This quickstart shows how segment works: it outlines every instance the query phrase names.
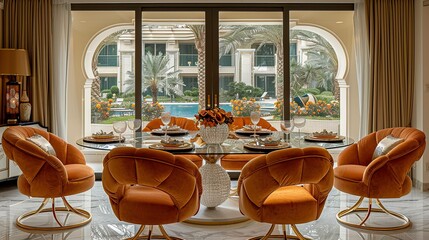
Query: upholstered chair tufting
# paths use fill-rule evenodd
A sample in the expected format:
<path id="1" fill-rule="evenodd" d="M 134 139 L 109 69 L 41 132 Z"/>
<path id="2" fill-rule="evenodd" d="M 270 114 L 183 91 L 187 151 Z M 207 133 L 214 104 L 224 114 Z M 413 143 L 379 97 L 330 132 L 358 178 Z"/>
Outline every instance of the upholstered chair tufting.
<path id="1" fill-rule="evenodd" d="M 102 179 L 103 187 L 109 198 L 114 213 L 119 220 L 135 224 L 141 224 L 140 228 L 132 239 L 138 239 L 147 225 L 149 229 L 149 233 L 145 237 L 150 240 L 152 234 L 153 226 L 158 225 L 163 236 L 153 236 L 154 238 L 159 237 L 163 237 L 166 239 L 177 239 L 179 238 L 169 237 L 162 225 L 184 221 L 198 212 L 200 204 L 200 197 L 202 193 L 201 176 L 196 165 L 186 158 L 162 151 L 149 149 L 138 149 L 130 147 L 121 147 L 114 149 L 107 154 L 103 162 L 104 170 L 103 168 Z"/>
<path id="2" fill-rule="evenodd" d="M 420 159 L 425 149 L 425 133 L 415 128 L 400 127 L 385 129 L 374 132 L 363 138 L 355 144 L 351 145 L 341 152 L 338 158 L 338 164 L 334 171 L 335 177 L 334 186 L 339 190 L 346 193 L 360 197 L 356 204 L 349 208 L 341 211 L 337 215 L 337 220 L 341 223 L 352 227 L 379 231 L 386 230 L 396 230 L 405 228 L 410 226 L 410 220 L 404 215 L 386 209 L 379 199 L 399 198 L 409 193 L 413 183 L 407 174 L 410 170 L 414 162 Z M 380 212 L 391 216 L 401 221 L 401 223 L 393 226 L 384 226 L 373 221 L 367 225 L 371 212 Z M 359 207 L 365 198 L 368 198 L 368 208 L 362 208 Z M 372 208 L 373 199 L 378 204 L 379 208 Z M 353 213 L 357 215 L 355 221 L 351 220 L 352 215 L 346 216 Z M 357 216 L 358 212 L 365 212 L 366 216 Z M 383 148 L 389 151 L 382 152 Z M 393 142 L 397 146 L 391 145 Z"/>
<path id="3" fill-rule="evenodd" d="M 253 220 L 272 224 L 267 234 L 263 237 L 256 237 L 251 239 L 268 239 L 272 237 L 284 237 L 284 239 L 306 239 L 298 230 L 296 224 L 304 223 L 316 220 L 320 217 L 328 195 L 333 185 L 333 160 L 330 154 L 325 149 L 316 147 L 309 147 L 307 148 L 294 148 L 279 150 L 255 158 L 248 162 L 243 168 L 238 181 L 239 207 L 241 212 Z M 282 225 L 283 235 L 271 235 L 274 229 L 276 224 Z M 286 225 L 290 225 L 297 236 L 286 235 Z"/>
<path id="4" fill-rule="evenodd" d="M 90 213 L 82 209 L 73 208 L 64 197 L 84 192 L 92 188 L 95 180 L 94 172 L 86 163 L 83 155 L 77 148 L 55 135 L 39 129 L 21 126 L 14 126 L 6 129 L 2 137 L 2 145 L 7 158 L 14 161 L 19 167 L 22 172 L 18 179 L 18 188 L 21 193 L 29 197 L 40 198 L 44 199 L 41 205 L 37 210 L 26 213 L 17 218 L 16 222 L 19 227 L 28 230 L 39 230 L 46 231 L 71 229 L 82 226 L 90 222 L 92 218 Z M 49 226 L 45 227 L 40 227 L 24 224 L 24 220 L 43 212 L 52 212 L 55 220 L 58 226 L 53 227 Z M 67 224 L 58 220 L 56 212 L 58 211 L 76 214 L 80 216 L 83 220 L 77 223 Z M 65 207 L 55 207 L 55 198 L 61 198 L 64 203 Z M 52 208 L 44 208 L 50 199 L 52 200 Z M 42 146 L 39 142 L 45 143 Z M 35 136 L 38 141 L 34 140 Z M 46 150 L 48 145 L 49 151 Z"/>

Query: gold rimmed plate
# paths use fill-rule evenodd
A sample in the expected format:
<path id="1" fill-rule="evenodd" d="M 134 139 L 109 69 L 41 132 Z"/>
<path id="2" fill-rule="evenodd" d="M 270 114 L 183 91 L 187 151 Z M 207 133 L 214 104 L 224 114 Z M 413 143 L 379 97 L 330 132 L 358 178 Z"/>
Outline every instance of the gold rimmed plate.
<path id="1" fill-rule="evenodd" d="M 307 135 L 303 137 L 306 141 L 315 142 L 341 142 L 346 138 L 343 136 L 325 137 L 319 137 L 311 135 Z"/>
<path id="2" fill-rule="evenodd" d="M 193 150 L 194 146 L 192 143 L 185 142 L 182 144 L 174 146 L 169 146 L 171 145 L 166 146 L 160 143 L 153 144 L 149 145 L 149 148 L 154 149 L 168 151 L 189 151 Z"/>
<path id="3" fill-rule="evenodd" d="M 84 142 L 95 143 L 113 143 L 124 142 L 125 138 L 123 137 L 122 136 L 120 140 L 119 137 L 120 136 L 115 136 L 108 138 L 98 138 L 91 136 L 86 136 L 88 137 L 84 137 L 83 140 Z"/>
<path id="4" fill-rule="evenodd" d="M 167 131 L 160 129 L 155 129 L 151 131 L 151 134 L 160 136 L 165 135 L 165 132 L 167 132 L 167 135 L 172 136 L 176 136 L 185 135 L 189 133 L 189 131 L 184 129 L 172 130 L 167 130 Z"/>
<path id="5" fill-rule="evenodd" d="M 260 135 L 260 136 L 264 135 L 268 135 L 272 134 L 272 131 L 267 129 L 263 129 L 257 130 L 254 132 L 254 130 L 240 129 L 235 131 L 236 134 L 247 135 L 254 135 L 252 134 L 256 133 L 256 135 Z"/>
<path id="6" fill-rule="evenodd" d="M 251 142 L 244 144 L 244 147 L 251 150 L 268 151 L 277 150 L 291 147 L 289 143 L 284 142 L 280 142 L 278 145 L 274 145 L 270 144 L 269 145 L 259 144 L 253 141 L 254 142 Z"/>

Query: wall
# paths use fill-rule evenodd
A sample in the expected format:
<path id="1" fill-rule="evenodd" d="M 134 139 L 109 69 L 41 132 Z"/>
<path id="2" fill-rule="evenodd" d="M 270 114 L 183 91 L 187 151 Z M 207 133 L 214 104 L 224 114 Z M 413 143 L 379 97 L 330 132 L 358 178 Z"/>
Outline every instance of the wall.
<path id="1" fill-rule="evenodd" d="M 134 12 L 125 12 L 114 11 L 110 12 L 102 11 L 95 12 L 87 11 L 84 12 L 72 11 L 71 50 L 69 78 L 68 85 L 67 107 L 68 131 L 67 133 L 68 141 L 73 143 L 84 135 L 83 132 L 83 106 L 84 100 L 83 93 L 83 89 L 86 79 L 83 69 L 83 61 L 85 50 L 92 37 L 97 34 L 100 30 L 119 22 L 130 23 L 132 22 L 134 16 Z"/>
<path id="2" fill-rule="evenodd" d="M 413 126 L 424 131 L 427 135 L 429 132 L 429 111 L 427 111 L 429 107 L 429 68 L 427 67 L 429 64 L 429 47 L 427 43 L 429 42 L 429 30 L 427 26 L 429 25 L 429 0 L 415 0 L 416 18 L 416 46 L 415 53 L 416 51 L 415 62 L 416 67 L 415 69 L 416 73 L 415 80 L 416 78 L 415 91 L 415 102 L 413 112 Z M 414 173 L 416 179 L 415 184 L 420 190 L 429 190 L 429 151 L 426 150 L 421 160 L 416 163 L 413 173 Z M 423 6 L 424 2 L 426 6 Z"/>
<path id="3" fill-rule="evenodd" d="M 2 47 L 3 43 L 3 1 L 0 1 L 0 47 Z"/>

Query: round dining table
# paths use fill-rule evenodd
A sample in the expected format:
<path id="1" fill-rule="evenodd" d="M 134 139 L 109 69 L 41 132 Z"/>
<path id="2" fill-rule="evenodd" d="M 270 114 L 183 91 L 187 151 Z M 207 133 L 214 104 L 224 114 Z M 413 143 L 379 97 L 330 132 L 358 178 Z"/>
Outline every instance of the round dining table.
<path id="1" fill-rule="evenodd" d="M 160 143 L 165 137 L 165 136 L 148 132 L 137 132 L 132 141 L 128 140 L 132 137 L 125 135 L 123 142 L 115 141 L 109 141 L 104 139 L 99 142 L 89 137 L 79 139 L 76 141 L 77 145 L 87 148 L 101 150 L 105 150 L 109 151 L 114 148 L 121 147 L 151 148 L 170 152 L 174 154 L 186 155 L 188 154 L 199 155 L 205 160 L 205 164 L 199 169 L 202 175 L 203 189 L 201 200 L 201 206 L 199 212 L 194 216 L 186 221 L 188 223 L 212 225 L 232 224 L 249 220 L 239 212 L 238 201 L 234 187 L 231 188 L 231 181 L 228 173 L 219 163 L 224 155 L 231 154 L 265 154 L 275 150 L 291 147 L 293 148 L 297 147 L 302 148 L 312 146 L 322 147 L 328 149 L 342 148 L 354 143 L 354 139 L 347 137 L 341 137 L 341 140 L 331 141 L 309 141 L 308 134 L 300 134 L 300 139 L 297 134 L 293 133 L 287 138 L 282 138 L 285 136 L 283 132 L 271 132 L 270 137 L 283 140 L 280 148 L 258 146 L 249 149 L 249 144 L 254 143 L 258 140 L 249 136 L 232 133 L 228 139 L 222 145 L 206 145 L 198 136 L 198 131 L 190 131 L 183 134 L 175 135 L 170 137 L 187 143 L 187 148 L 167 148 L 163 149 Z M 262 136 L 259 138 L 265 138 L 268 136 Z"/>

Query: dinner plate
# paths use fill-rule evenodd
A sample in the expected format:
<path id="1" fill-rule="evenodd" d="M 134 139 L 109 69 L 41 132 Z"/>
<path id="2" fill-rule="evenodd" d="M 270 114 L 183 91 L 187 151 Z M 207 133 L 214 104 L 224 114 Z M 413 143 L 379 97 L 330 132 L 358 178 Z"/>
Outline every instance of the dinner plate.
<path id="1" fill-rule="evenodd" d="M 311 135 L 307 135 L 303 137 L 306 141 L 317 142 L 341 142 L 346 138 L 343 136 L 337 136 L 332 138 L 320 137 L 316 137 Z"/>
<path id="2" fill-rule="evenodd" d="M 95 138 L 91 136 L 86 136 L 88 137 L 84 137 L 83 140 L 84 142 L 97 143 L 111 143 L 124 142 L 125 138 L 123 137 L 121 137 L 121 141 L 119 141 L 119 136 L 114 136 L 110 138 Z"/>
<path id="3" fill-rule="evenodd" d="M 243 135 L 253 135 L 254 133 L 254 131 L 253 130 L 239 129 L 240 130 L 236 130 L 235 133 Z M 264 135 L 269 135 L 273 132 L 270 130 L 266 129 L 262 129 L 260 130 L 256 130 L 256 134 L 261 136 Z"/>
<path id="4" fill-rule="evenodd" d="M 282 149 L 292 147 L 288 144 L 290 143 L 282 142 L 277 145 L 259 145 L 255 142 L 251 142 L 244 144 L 244 147 L 248 149 L 255 150 L 269 151 Z"/>
<path id="5" fill-rule="evenodd" d="M 189 131 L 184 129 L 178 129 L 180 130 L 168 131 L 167 130 L 167 135 L 172 136 L 174 136 L 185 135 L 189 133 Z M 155 129 L 151 131 L 151 134 L 156 135 L 160 135 L 158 136 L 165 135 L 165 130 L 159 129 Z"/>
<path id="6" fill-rule="evenodd" d="M 168 151 L 172 152 L 175 151 L 191 151 L 194 147 L 195 146 L 191 143 L 186 142 L 180 145 L 174 146 L 165 146 L 160 143 L 154 144 L 149 145 L 149 148 L 154 149 Z"/>

